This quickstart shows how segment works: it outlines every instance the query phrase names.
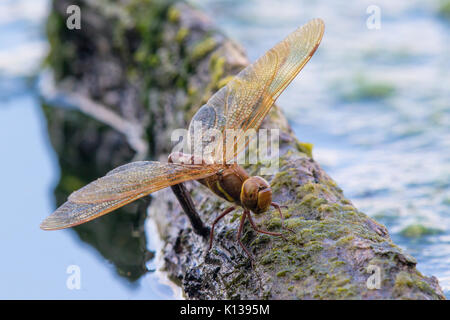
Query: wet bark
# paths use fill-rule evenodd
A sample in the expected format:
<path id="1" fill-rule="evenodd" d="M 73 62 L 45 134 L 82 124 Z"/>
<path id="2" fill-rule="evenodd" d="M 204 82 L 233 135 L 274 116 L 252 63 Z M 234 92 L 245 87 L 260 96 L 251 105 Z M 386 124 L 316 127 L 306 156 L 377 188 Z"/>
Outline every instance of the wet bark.
<path id="1" fill-rule="evenodd" d="M 75 1 L 55 0 L 48 22 L 48 33 L 51 49 L 47 62 L 54 80 L 45 77 L 41 89 L 50 138 L 59 158 L 62 171 L 61 179 L 55 191 L 57 204 L 61 204 L 69 193 L 117 166 L 133 160 L 149 159 L 166 161 L 171 149 L 170 136 L 173 129 L 186 127 L 191 117 L 208 98 L 248 63 L 242 48 L 217 30 L 210 18 L 182 2 L 166 1 L 121 1 L 119 5 L 108 1 Z M 263 123 L 263 127 L 280 129 L 280 160 L 278 173 L 264 177 L 273 185 L 274 201 L 289 207 L 284 210 L 286 225 L 295 232 L 284 232 L 286 239 L 258 234 L 246 223 L 242 240 L 256 258 L 253 267 L 235 239 L 241 211 L 230 214 L 216 228 L 213 249 L 207 252 L 208 240 L 194 233 L 170 188 L 152 194 L 148 219 L 154 219 L 164 243 L 163 254 L 164 268 L 172 279 L 180 285 L 188 299 L 440 299 L 444 298 L 436 278 L 423 276 L 415 267 L 416 261 L 392 242 L 386 228 L 361 212 L 344 196 L 342 191 L 314 160 L 310 145 L 297 140 L 279 108 L 275 106 Z M 97 249 L 116 265 L 119 273 L 133 281 L 145 273 L 145 262 L 153 255 L 146 248 L 144 224 L 147 202 L 143 200 L 75 229 L 79 236 Z M 209 225 L 229 204 L 219 199 L 198 183 L 190 181 L 187 185 L 202 218 Z M 254 217 L 258 227 L 276 232 L 281 230 L 281 222 L 277 210 Z M 81 7 L 81 30 L 68 30 L 65 24 L 67 5 L 76 4 Z M 369 289 L 371 281 L 379 276 L 379 289 Z M 250 174 L 258 172 L 262 164 L 246 167 Z"/>

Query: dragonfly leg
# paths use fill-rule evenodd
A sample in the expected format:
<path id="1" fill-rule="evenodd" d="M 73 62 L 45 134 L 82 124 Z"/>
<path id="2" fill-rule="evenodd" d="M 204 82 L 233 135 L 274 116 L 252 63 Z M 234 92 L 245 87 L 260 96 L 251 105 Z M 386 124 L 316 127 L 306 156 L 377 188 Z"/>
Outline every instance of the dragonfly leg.
<path id="1" fill-rule="evenodd" d="M 249 215 L 249 211 L 244 211 L 244 212 L 241 217 L 240 223 L 237 235 L 237 240 L 243 249 L 252 261 L 252 265 L 255 260 L 253 256 L 241 241 L 241 237 L 245 221 L 246 217 Z"/>
<path id="2" fill-rule="evenodd" d="M 215 226 L 218 222 L 219 221 L 228 214 L 232 212 L 232 211 L 236 209 L 236 207 L 232 206 L 223 211 L 214 221 L 212 224 L 210 234 L 210 239 L 209 244 L 208 251 L 211 249 L 213 241 L 214 231 Z"/>
<path id="3" fill-rule="evenodd" d="M 272 202 L 271 204 L 274 208 L 278 210 L 280 215 L 282 228 L 294 233 L 295 233 L 292 229 L 285 227 L 284 222 L 284 217 L 281 210 L 281 207 L 287 208 L 287 206 L 282 206 L 275 202 Z"/>
<path id="4" fill-rule="evenodd" d="M 196 210 L 191 196 L 184 184 L 181 183 L 170 187 L 177 198 L 183 210 L 189 219 L 195 233 L 203 237 L 207 237 L 210 232 L 209 228 L 204 224 Z M 171 153 L 168 160 L 169 163 L 173 163 L 173 156 Z"/>
<path id="5" fill-rule="evenodd" d="M 267 234 L 272 236 L 276 236 L 281 237 L 286 240 L 286 239 L 282 233 L 280 233 L 272 232 L 260 229 L 257 227 L 252 217 L 250 212 L 247 212 L 247 216 L 252 227 L 255 231 L 260 233 Z"/>

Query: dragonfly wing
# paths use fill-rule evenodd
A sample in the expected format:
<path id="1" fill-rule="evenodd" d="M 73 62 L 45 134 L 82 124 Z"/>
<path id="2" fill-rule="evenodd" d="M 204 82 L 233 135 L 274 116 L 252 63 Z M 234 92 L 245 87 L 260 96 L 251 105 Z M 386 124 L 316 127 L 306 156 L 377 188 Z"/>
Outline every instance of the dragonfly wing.
<path id="1" fill-rule="evenodd" d="M 42 230 L 56 230 L 75 226 L 89 221 L 106 214 L 139 198 L 146 194 L 139 194 L 137 195 L 122 199 L 95 203 L 75 203 L 68 201 L 62 205 L 42 222 L 40 226 Z"/>
<path id="2" fill-rule="evenodd" d="M 156 191 L 185 181 L 204 178 L 218 171 L 222 167 L 217 165 L 196 165 L 184 164 L 164 163 L 153 161 L 140 161 L 130 163 L 112 170 L 105 176 L 94 181 L 70 195 L 68 201 L 61 206 L 41 224 L 41 228 L 46 230 L 59 229 L 77 225 L 96 218 L 110 212 L 135 200 Z"/>
<path id="3" fill-rule="evenodd" d="M 94 181 L 74 192 L 69 197 L 69 201 L 75 203 L 93 203 L 123 199 L 138 194 L 149 194 L 156 191 L 185 181 L 200 179 L 215 173 L 218 169 L 218 165 L 200 165 L 169 163 L 163 163 L 155 161 L 140 161 L 133 162 L 117 168 L 110 172 L 105 176 Z"/>
<path id="4" fill-rule="evenodd" d="M 220 163 L 231 160 L 246 146 L 245 139 L 245 133 L 250 129 L 258 129 L 262 121 L 269 111 L 274 102 L 310 59 L 319 45 L 324 32 L 324 22 L 320 19 L 314 19 L 293 32 L 253 63 L 240 72 L 237 76 L 210 98 L 206 104 L 196 113 L 191 122 L 189 130 L 191 147 L 196 145 L 211 151 L 212 157 Z M 212 138 L 208 135 L 200 141 L 194 134 L 195 123 L 200 123 L 203 131 L 210 129 L 223 133 L 221 139 Z M 225 132 L 229 129 L 234 130 L 233 135 Z M 232 152 L 226 152 L 225 148 L 231 149 L 227 146 L 232 146 Z"/>

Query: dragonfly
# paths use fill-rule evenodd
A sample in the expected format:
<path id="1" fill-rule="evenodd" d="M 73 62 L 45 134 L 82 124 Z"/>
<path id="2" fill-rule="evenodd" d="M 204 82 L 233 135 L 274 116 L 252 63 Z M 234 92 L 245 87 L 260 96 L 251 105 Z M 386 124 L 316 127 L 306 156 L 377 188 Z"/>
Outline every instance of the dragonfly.
<path id="1" fill-rule="evenodd" d="M 209 234 L 209 246 L 208 250 L 212 247 L 214 228 L 220 220 L 238 208 L 243 208 L 236 239 L 248 256 L 252 256 L 241 240 L 244 223 L 248 220 L 255 231 L 274 236 L 283 236 L 281 232 L 272 232 L 258 228 L 251 214 L 259 215 L 267 211 L 272 207 L 278 210 L 283 222 L 283 217 L 280 204 L 272 201 L 272 191 L 269 183 L 261 176 L 251 176 L 235 161 L 240 153 L 249 145 L 244 135 L 249 129 L 257 130 L 279 96 L 297 75 L 311 58 L 320 44 L 324 31 L 324 22 L 317 18 L 298 28 L 254 62 L 241 71 L 223 87 L 216 92 L 196 113 L 192 119 L 188 131 L 188 143 L 210 151 L 200 155 L 179 152 L 170 154 L 167 163 L 156 161 L 136 161 L 121 166 L 109 172 L 104 176 L 71 193 L 66 201 L 40 224 L 42 230 L 57 230 L 82 224 L 111 212 L 120 207 L 164 188 L 171 187 L 194 226 L 203 235 Z M 214 194 L 231 203 L 229 207 L 216 217 L 209 229 L 204 227 L 183 183 L 191 180 L 196 180 L 211 190 Z M 203 136 L 195 138 L 194 130 L 195 124 L 200 124 L 202 129 L 213 130 L 223 134 L 217 139 Z M 231 129 L 239 133 L 230 138 L 226 133 Z"/>

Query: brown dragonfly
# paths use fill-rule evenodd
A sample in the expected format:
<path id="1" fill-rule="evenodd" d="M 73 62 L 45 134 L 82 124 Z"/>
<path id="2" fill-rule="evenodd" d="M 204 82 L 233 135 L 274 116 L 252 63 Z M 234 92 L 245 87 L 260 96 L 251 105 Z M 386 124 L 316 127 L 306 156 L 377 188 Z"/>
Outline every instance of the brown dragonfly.
<path id="1" fill-rule="evenodd" d="M 237 240 L 248 255 L 252 256 L 240 240 L 244 224 L 247 218 L 253 229 L 259 232 L 275 236 L 282 236 L 282 234 L 258 229 L 250 213 L 259 214 L 267 211 L 271 206 L 277 209 L 283 219 L 280 206 L 272 200 L 272 191 L 268 182 L 261 177 L 251 176 L 234 161 L 248 144 L 245 140 L 245 133 L 251 129 L 257 130 L 277 98 L 295 77 L 310 59 L 320 44 L 324 31 L 324 22 L 320 19 L 313 19 L 293 32 L 267 52 L 255 62 L 244 69 L 207 101 L 194 116 L 189 127 L 188 142 L 212 151 L 206 155 L 170 154 L 168 163 L 153 161 L 137 161 L 119 167 L 71 194 L 66 202 L 42 222 L 41 228 L 45 230 L 54 230 L 75 226 L 99 217 L 140 198 L 167 187 L 172 187 L 194 226 L 203 235 L 210 234 L 209 249 L 212 244 L 214 228 L 218 221 L 238 207 L 243 207 L 243 212 L 237 234 Z M 182 183 L 190 180 L 196 180 L 210 189 L 217 195 L 233 204 L 218 216 L 213 222 L 211 230 L 204 228 Z M 194 139 L 193 128 L 195 123 L 200 123 L 202 129 L 213 129 L 224 134 L 221 139 L 210 139 L 203 137 L 198 141 Z M 229 130 L 236 130 L 241 133 L 230 138 L 225 133 Z"/>

